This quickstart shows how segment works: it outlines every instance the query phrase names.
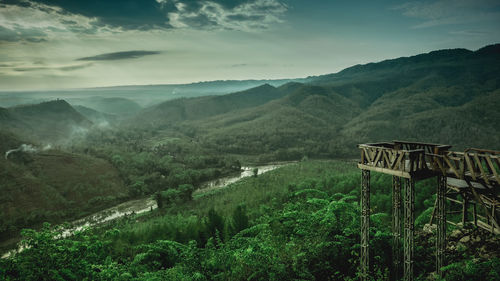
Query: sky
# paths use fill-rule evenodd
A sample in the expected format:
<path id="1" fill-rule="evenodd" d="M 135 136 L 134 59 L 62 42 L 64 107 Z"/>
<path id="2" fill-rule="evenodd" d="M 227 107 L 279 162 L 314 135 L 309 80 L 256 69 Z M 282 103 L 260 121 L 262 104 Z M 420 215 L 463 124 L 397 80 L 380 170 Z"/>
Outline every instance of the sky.
<path id="1" fill-rule="evenodd" d="M 297 78 L 337 72 L 349 66 L 422 53 L 438 49 L 465 48 L 472 50 L 500 42 L 500 1 L 496 0 L 374 1 L 296 0 L 51 0 L 0 0 L 0 90 L 36 90 L 95 87 L 124 85 L 175 84 L 204 81 L 225 80 Z"/>

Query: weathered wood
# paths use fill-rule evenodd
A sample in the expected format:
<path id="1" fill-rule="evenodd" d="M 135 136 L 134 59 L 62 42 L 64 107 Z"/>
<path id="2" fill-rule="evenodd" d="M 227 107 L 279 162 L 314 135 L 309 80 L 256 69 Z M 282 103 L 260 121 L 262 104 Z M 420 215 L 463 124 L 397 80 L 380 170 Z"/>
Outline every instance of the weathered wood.
<path id="1" fill-rule="evenodd" d="M 361 267 L 361 280 L 369 280 L 369 238 L 370 216 L 370 170 L 362 170 L 361 189 L 361 247 L 360 259 Z"/>
<path id="2" fill-rule="evenodd" d="M 441 269 L 445 264 L 445 259 L 444 255 L 446 246 L 446 221 L 447 223 L 446 214 L 446 209 L 445 198 L 447 183 L 447 178 L 440 174 L 437 178 L 437 191 L 436 189 L 437 197 L 436 195 L 437 203 L 437 209 L 436 213 L 437 218 L 436 249 L 436 272 L 438 272 L 441 278 L 443 277 L 443 273 Z"/>
<path id="3" fill-rule="evenodd" d="M 496 228 L 500 229 L 500 228 L 497 222 L 491 216 L 488 211 L 488 210 L 480 196 L 477 193 L 475 189 L 476 188 L 473 188 L 471 183 L 468 181 L 466 181 L 469 185 L 471 187 L 470 189 L 472 192 L 476 200 L 483 208 L 486 214 L 491 221 L 495 228 Z"/>
<path id="4" fill-rule="evenodd" d="M 411 175 L 407 172 L 400 171 L 388 169 L 386 168 L 375 167 L 367 165 L 362 164 L 358 164 L 358 168 L 365 170 L 369 170 L 378 172 L 385 173 L 390 175 L 402 177 L 407 178 L 411 178 Z"/>
<path id="5" fill-rule="evenodd" d="M 496 169 L 490 157 L 486 157 L 486 161 L 487 161 L 490 168 L 491 173 L 493 174 L 498 184 L 499 183 L 500 185 L 500 177 L 496 170 Z"/>
<path id="6" fill-rule="evenodd" d="M 474 160 L 475 160 L 480 172 L 481 176 L 485 182 L 489 185 L 490 183 L 487 175 L 483 168 L 482 163 L 477 154 L 473 154 L 473 156 Z"/>
<path id="7" fill-rule="evenodd" d="M 464 156 L 468 167 L 469 167 L 468 171 L 470 174 L 473 180 L 477 180 L 474 167 L 471 160 L 470 159 L 468 154 L 465 154 Z"/>
<path id="8" fill-rule="evenodd" d="M 449 165 L 448 166 L 457 178 L 461 177 L 460 176 L 460 175 L 456 168 L 455 169 L 455 165 L 451 163 L 450 159 L 448 157 L 444 157 L 445 162 Z"/>
<path id="9" fill-rule="evenodd" d="M 392 247 L 393 259 L 393 265 L 392 280 L 399 280 L 401 275 L 402 250 L 401 247 L 401 192 L 401 178 L 393 175 L 392 180 L 392 201 L 393 205 L 392 212 L 392 223 L 393 243 Z"/>
<path id="10" fill-rule="evenodd" d="M 367 215 L 367 201 L 369 205 L 369 194 L 364 193 L 369 189 L 369 170 L 388 174 L 393 176 L 393 251 L 395 273 L 391 276 L 397 279 L 398 275 L 398 256 L 397 252 L 399 239 L 398 230 L 399 215 L 398 211 L 400 191 L 398 183 L 396 179 L 405 178 L 404 237 L 404 280 L 413 280 L 413 250 L 414 220 L 415 180 L 437 176 L 438 184 L 436 200 L 430 220 L 431 225 L 435 219 L 437 223 L 436 256 L 436 271 L 443 277 L 441 269 L 444 265 L 444 252 L 446 245 L 446 222 L 460 227 L 470 223 L 494 233 L 500 233 L 497 218 L 497 207 L 500 208 L 500 162 L 500 152 L 487 150 L 469 149 L 463 152 L 449 151 L 449 145 L 394 141 L 393 143 L 384 142 L 358 145 L 361 152 L 361 160 L 357 167 L 363 170 L 362 215 L 362 252 L 361 259 L 362 279 L 368 278 L 368 256 Z M 446 220 L 445 200 L 463 205 L 460 211 L 449 212 L 463 215 L 460 224 Z M 476 209 L 477 204 L 481 205 L 489 223 L 480 220 L 481 216 Z M 469 203 L 473 205 L 473 221 L 468 221 Z"/>

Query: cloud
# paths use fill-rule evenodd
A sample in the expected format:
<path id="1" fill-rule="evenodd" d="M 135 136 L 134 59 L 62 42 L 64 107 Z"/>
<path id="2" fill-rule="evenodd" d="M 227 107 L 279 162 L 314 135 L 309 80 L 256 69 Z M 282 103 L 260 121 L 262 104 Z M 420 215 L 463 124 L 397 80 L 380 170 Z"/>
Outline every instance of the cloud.
<path id="1" fill-rule="evenodd" d="M 176 5 L 177 10 L 173 12 L 169 13 L 170 24 L 175 27 L 182 28 L 213 29 L 225 29 L 232 30 L 249 31 L 268 28 L 271 25 L 283 22 L 283 17 L 288 8 L 286 5 L 275 0 L 256 0 L 252 1 L 191 1 L 194 3 L 177 2 Z"/>
<path id="2" fill-rule="evenodd" d="M 16 24 L 28 27 L 50 28 L 54 31 L 59 32 L 64 31 L 76 33 L 89 33 L 94 34 L 104 29 L 114 32 L 119 32 L 129 30 L 166 30 L 178 28 L 205 29 L 225 29 L 249 31 L 249 30 L 266 28 L 281 21 L 288 7 L 277 0 L 125 0 L 76 0 L 72 1 L 62 0 L 7 0 L 0 8 L 3 14 L 10 15 L 5 23 L 0 20 L 0 26 L 6 26 Z"/>
<path id="3" fill-rule="evenodd" d="M 0 26 L 0 42 L 20 42 L 20 41 L 36 43 L 38 42 L 42 42 L 46 41 L 45 36 L 46 38 L 46 33 L 37 28 L 23 28 L 15 25 L 12 29 L 6 27 Z"/>
<path id="4" fill-rule="evenodd" d="M 427 28 L 436 26 L 483 22 L 490 21 L 500 21 L 500 13 L 498 9 L 500 6 L 500 2 L 493 0 L 439 0 L 437 1 L 417 1 L 409 2 L 393 7 L 393 10 L 401 11 L 404 16 L 418 19 L 422 21 L 412 27 L 416 28 Z"/>
<path id="5" fill-rule="evenodd" d="M 113 27 L 120 27 L 124 29 L 147 29 L 157 27 L 164 27 L 168 25 L 168 20 L 166 20 L 165 15 L 161 8 L 161 4 L 155 0 L 108 0 L 104 1 L 98 0 L 76 0 L 72 1 L 62 0 L 9 0 L 7 4 L 13 5 L 49 13 L 57 12 L 62 15 L 66 14 L 82 16 L 94 20 L 93 24 L 99 26 L 107 25 Z M 66 20 L 68 23 L 72 20 Z"/>
<path id="6" fill-rule="evenodd" d="M 57 70 L 62 71 L 64 72 L 77 70 L 87 68 L 93 65 L 92 63 L 78 64 L 74 65 L 54 66 L 38 66 L 35 62 L 34 66 L 32 66 L 14 67 L 13 70 L 17 72 L 27 72 L 36 71 Z"/>
<path id="7" fill-rule="evenodd" d="M 457 30 L 455 31 L 450 31 L 449 33 L 453 35 L 470 36 L 481 36 L 486 35 L 489 33 L 487 32 L 480 31 L 474 30 Z"/>
<path id="8" fill-rule="evenodd" d="M 127 51 L 119 52 L 107 53 L 94 56 L 78 58 L 77 61 L 96 61 L 115 60 L 119 60 L 130 59 L 139 58 L 144 56 L 160 54 L 162 52 L 156 51 L 135 50 L 133 51 Z"/>
<path id="9" fill-rule="evenodd" d="M 9 0 L 0 5 L 0 41 L 7 42 L 18 42 L 22 41 L 29 42 L 44 42 L 54 38 L 59 38 L 64 35 L 71 35 L 74 33 L 94 34 L 100 30 L 105 30 L 105 27 L 98 27 L 96 24 L 97 20 L 94 18 L 90 18 L 75 14 L 70 13 L 57 6 L 53 6 L 22 0 Z"/>

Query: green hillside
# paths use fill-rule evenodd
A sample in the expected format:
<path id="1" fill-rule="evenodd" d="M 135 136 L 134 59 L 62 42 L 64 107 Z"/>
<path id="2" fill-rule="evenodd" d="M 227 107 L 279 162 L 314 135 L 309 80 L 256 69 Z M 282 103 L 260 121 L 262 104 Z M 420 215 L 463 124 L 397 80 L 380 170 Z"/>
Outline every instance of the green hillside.
<path id="1" fill-rule="evenodd" d="M 92 122 L 96 125 L 101 125 L 117 122 L 118 118 L 118 116 L 111 114 L 101 112 L 85 106 L 79 105 L 74 105 L 73 108 L 86 118 Z"/>
<path id="2" fill-rule="evenodd" d="M 264 85 L 244 91 L 226 95 L 218 96 L 211 96 L 195 98 L 190 98 L 177 99 L 172 101 L 168 101 L 146 109 L 139 113 L 133 122 L 138 126 L 149 125 L 153 127 L 176 123 L 181 121 L 190 120 L 198 120 L 212 116 L 247 108 L 254 107 L 284 96 L 287 93 L 278 89 L 268 84 Z"/>
<path id="3" fill-rule="evenodd" d="M 68 101 L 72 104 L 76 105 L 80 105 L 91 108 L 98 111 L 108 114 L 117 115 L 131 115 L 137 112 L 142 108 L 139 104 L 132 100 L 127 98 L 118 97 L 94 96 L 96 97 L 82 98 L 68 98 Z"/>
<path id="4" fill-rule="evenodd" d="M 497 74 L 500 70 L 500 54 L 498 45 L 492 45 L 474 52 L 465 49 L 441 50 L 406 58 L 401 58 L 351 67 L 335 74 L 306 78 L 307 83 L 289 83 L 276 88 L 266 85 L 242 92 L 223 96 L 172 100 L 144 110 L 130 123 L 140 127 L 147 124 L 149 129 L 168 128 L 180 131 L 216 151 L 235 154 L 260 155 L 262 161 L 299 159 L 304 156 L 313 157 L 351 157 L 358 154 L 354 146 L 358 143 L 403 139 L 427 142 L 450 143 L 460 150 L 470 146 L 494 149 L 500 149 L 497 132 L 500 128 L 498 113 L 500 78 Z"/>
<path id="5" fill-rule="evenodd" d="M 14 280 L 66 279 L 77 280 L 357 280 L 359 268 L 359 171 L 352 160 L 359 155 L 355 144 L 398 139 L 451 144 L 456 150 L 472 147 L 500 150 L 500 44 L 473 51 L 461 49 L 446 50 L 352 67 L 336 73 L 278 85 L 267 84 L 230 94 L 178 98 L 143 108 L 133 99 L 118 97 L 72 97 L 74 107 L 62 100 L 0 109 L 0 240 L 5 246 L 18 236 L 21 227 L 39 228 L 22 232 L 23 242 L 28 248 L 8 259 L 0 259 L 0 273 Z M 476 230 L 448 238 L 446 280 L 498 279 L 500 259 L 497 249 L 500 241 Z M 390 245 L 391 177 L 374 173 L 371 182 L 372 222 L 370 246 L 373 251 L 373 279 L 387 280 L 392 267 Z M 129 216 L 61 239 L 61 229 L 40 225 L 45 221 L 56 223 L 74 219 L 125 200 L 153 195 L 160 209 L 137 216 Z M 302 160 L 263 175 L 254 175 L 222 189 L 196 190 L 208 181 L 239 173 L 242 167 L 278 160 Z M 433 236 L 417 231 L 415 275 L 422 280 L 434 278 Z M 428 222 L 435 200 L 435 179 L 417 182 L 415 206 L 416 226 L 419 230 Z M 212 86 L 235 85 L 213 82 Z M 468 235 L 470 239 L 464 242 L 460 239 Z M 55 143 L 54 149 L 44 143 Z"/>
<path id="6" fill-rule="evenodd" d="M 0 162 L 0 241 L 4 242 L 8 238 L 15 236 L 21 228 L 36 226 L 45 221 L 60 222 L 77 218 L 119 202 L 128 195 L 127 190 L 117 170 L 106 161 L 83 155 L 64 152 L 48 148 L 30 146 L 31 151 L 19 151 L 11 152 L 8 156 L 4 156 L 8 150 L 18 148 L 24 142 L 11 134 L 0 132 L 0 151 L 2 155 Z"/>
<path id="7" fill-rule="evenodd" d="M 9 131 L 36 142 L 49 143 L 62 143 L 66 142 L 67 138 L 83 133 L 91 127 L 93 124 L 79 113 L 64 100 L 54 100 L 37 104 L 17 106 L 1 110 L 4 112 L 1 116 L 0 129 L 3 131 Z"/>

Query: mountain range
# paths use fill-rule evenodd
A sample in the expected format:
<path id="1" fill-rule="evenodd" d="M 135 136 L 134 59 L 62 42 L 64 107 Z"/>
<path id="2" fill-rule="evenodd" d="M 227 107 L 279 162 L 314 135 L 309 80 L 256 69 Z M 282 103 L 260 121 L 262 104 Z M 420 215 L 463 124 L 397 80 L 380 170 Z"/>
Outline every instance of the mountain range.
<path id="1" fill-rule="evenodd" d="M 163 175 L 155 174 L 124 183 L 128 170 L 118 171 L 117 167 L 126 164 L 120 155 L 137 153 L 139 162 L 130 164 L 133 173 L 141 170 L 136 165 L 149 163 L 146 151 L 153 154 L 159 146 L 166 153 L 161 159 L 167 167 L 183 149 L 192 148 L 189 158 L 176 160 L 179 172 L 185 163 L 202 163 L 200 152 L 260 162 L 301 159 L 305 157 L 320 158 L 352 158 L 358 155 L 356 144 L 370 142 L 390 141 L 395 139 L 450 144 L 458 151 L 470 147 L 500 150 L 500 45 L 496 44 L 474 51 L 462 49 L 442 50 L 419 55 L 354 66 L 337 73 L 300 79 L 255 81 L 220 81 L 171 87 L 186 90 L 175 99 L 165 86 L 133 86 L 103 90 L 92 89 L 67 97 L 70 102 L 61 99 L 39 102 L 40 97 L 55 97 L 63 94 L 38 93 L 17 97 L 23 104 L 0 107 L 0 153 L 5 156 L 0 159 L 0 241 L 18 231 L 8 225 L 23 227 L 46 220 L 57 221 L 76 218 L 129 196 L 131 190 Z M 148 87 L 155 91 L 141 96 Z M 234 93 L 222 94 L 231 89 L 239 89 Z M 73 151 L 76 140 L 80 149 Z M 107 147 L 105 153 L 99 145 Z M 147 100 L 156 102 L 149 106 Z"/>
<path id="2" fill-rule="evenodd" d="M 500 135 L 496 133 L 500 128 L 500 79 L 498 75 L 500 68 L 500 45 L 491 45 L 475 51 L 460 49 L 442 50 L 405 58 L 401 58 L 351 67 L 335 74 L 307 78 L 307 83 L 291 82 L 275 88 L 268 84 L 234 94 L 167 101 L 139 112 L 129 123 L 137 127 L 148 125 L 151 129 L 176 127 L 212 147 L 217 147 L 223 152 L 269 154 L 281 149 L 295 152 L 291 159 L 298 153 L 303 155 L 333 157 L 355 155 L 355 144 L 400 139 L 451 144 L 461 149 L 471 146 L 495 149 L 500 149 Z"/>

